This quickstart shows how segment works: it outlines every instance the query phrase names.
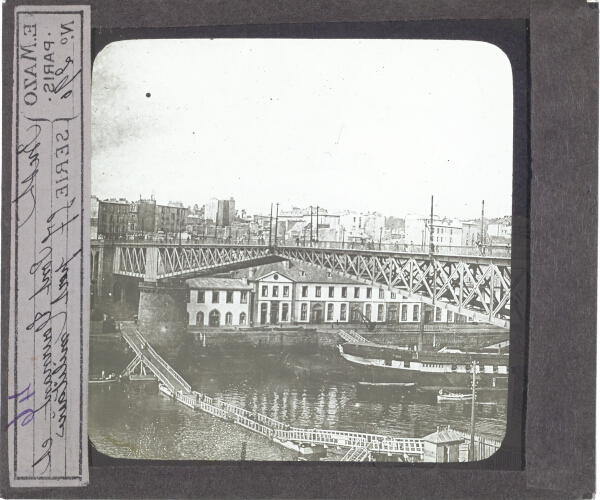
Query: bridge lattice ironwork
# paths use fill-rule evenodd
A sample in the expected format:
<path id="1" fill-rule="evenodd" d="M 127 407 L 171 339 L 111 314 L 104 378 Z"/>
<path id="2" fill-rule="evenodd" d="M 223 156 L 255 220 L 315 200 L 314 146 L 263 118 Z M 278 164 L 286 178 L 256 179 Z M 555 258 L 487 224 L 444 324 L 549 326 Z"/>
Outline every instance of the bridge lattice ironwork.
<path id="1" fill-rule="evenodd" d="M 510 320 L 511 292 L 511 259 L 504 257 L 468 256 L 363 250 L 329 249 L 306 247 L 272 247 L 253 245 L 208 245 L 130 244 L 124 243 L 115 245 L 113 273 L 141 278 L 147 281 L 157 281 L 173 278 L 185 278 L 244 268 L 281 260 L 287 260 L 307 263 L 365 284 L 387 288 L 407 298 L 470 317 L 476 320 L 508 328 Z"/>

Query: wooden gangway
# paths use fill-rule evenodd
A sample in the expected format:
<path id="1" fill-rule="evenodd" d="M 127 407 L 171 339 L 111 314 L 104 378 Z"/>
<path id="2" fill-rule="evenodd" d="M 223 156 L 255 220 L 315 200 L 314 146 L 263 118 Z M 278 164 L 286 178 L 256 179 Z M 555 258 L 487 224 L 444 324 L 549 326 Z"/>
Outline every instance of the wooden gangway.
<path id="1" fill-rule="evenodd" d="M 191 408 L 205 412 L 240 425 L 248 429 L 263 435 L 282 444 L 306 442 L 331 446 L 367 448 L 371 451 L 383 452 L 405 456 L 422 457 L 424 449 L 424 443 L 422 439 L 414 438 L 395 438 L 381 435 L 343 431 L 295 428 L 259 413 L 253 413 L 220 400 L 211 398 L 195 391 L 188 395 L 175 394 L 175 399 Z"/>
<path id="2" fill-rule="evenodd" d="M 343 330 L 338 330 L 338 334 L 347 342 L 358 343 L 370 343 L 370 341 L 360 335 L 356 332 L 351 330 L 347 331 Z"/>
<path id="3" fill-rule="evenodd" d="M 370 455 L 370 448 L 371 446 L 370 442 L 367 446 L 361 447 L 355 447 L 351 448 L 341 460 L 343 462 L 362 462 L 368 459 Z"/>
<path id="4" fill-rule="evenodd" d="M 190 385 L 157 353 L 132 325 L 123 325 L 122 336 L 137 356 L 128 366 L 134 367 L 141 362 L 166 386 L 174 399 L 195 410 L 204 412 L 237 424 L 284 445 L 304 442 L 334 446 L 365 449 L 416 458 L 423 457 L 424 445 L 423 439 L 413 438 L 396 438 L 382 435 L 344 431 L 296 428 L 262 414 L 249 411 L 220 400 L 212 398 L 192 389 Z M 363 452 L 357 452 L 356 457 L 362 457 Z"/>
<path id="5" fill-rule="evenodd" d="M 132 349 L 136 356 L 128 366 L 125 371 L 131 371 L 137 364 L 142 363 L 164 384 L 174 393 L 181 391 L 187 394 L 191 393 L 191 386 L 161 357 L 139 333 L 135 328 L 124 326 L 122 332 L 123 338 Z"/>

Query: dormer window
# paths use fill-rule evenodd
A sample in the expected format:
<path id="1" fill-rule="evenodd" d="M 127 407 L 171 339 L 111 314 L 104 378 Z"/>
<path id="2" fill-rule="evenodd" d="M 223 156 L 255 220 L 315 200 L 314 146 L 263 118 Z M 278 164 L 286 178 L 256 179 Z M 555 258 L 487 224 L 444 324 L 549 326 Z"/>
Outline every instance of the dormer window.
<path id="1" fill-rule="evenodd" d="M 301 272 L 300 270 L 300 274 L 303 278 L 306 274 L 304 270 L 303 269 Z"/>
<path id="2" fill-rule="evenodd" d="M 327 274 L 327 278 L 331 278 L 332 276 L 332 275 L 331 271 L 328 271 Z"/>

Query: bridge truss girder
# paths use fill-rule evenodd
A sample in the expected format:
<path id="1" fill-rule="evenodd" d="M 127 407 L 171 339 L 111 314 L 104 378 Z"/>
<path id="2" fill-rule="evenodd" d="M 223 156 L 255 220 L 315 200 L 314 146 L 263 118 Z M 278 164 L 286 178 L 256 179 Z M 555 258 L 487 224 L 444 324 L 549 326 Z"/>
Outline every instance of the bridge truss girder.
<path id="1" fill-rule="evenodd" d="M 114 274 L 126 275 L 142 278 L 146 281 L 156 281 L 171 278 L 182 278 L 213 274 L 217 272 L 226 272 L 258 265 L 279 261 L 284 259 L 276 255 L 267 247 L 263 246 L 241 245 L 237 246 L 227 245 L 195 246 L 187 245 L 183 246 L 173 245 L 150 246 L 133 244 L 116 246 L 113 269 Z"/>
<path id="2" fill-rule="evenodd" d="M 471 316 L 476 320 L 508 328 L 510 323 L 511 274 L 510 259 L 502 258 L 495 259 L 479 257 L 431 256 L 424 254 L 409 254 L 335 250 L 295 247 L 278 247 L 276 252 L 289 260 L 307 263 L 355 280 L 360 283 L 383 286 L 405 297 L 460 314 Z"/>
<path id="3" fill-rule="evenodd" d="M 115 246 L 113 273 L 142 278 L 146 281 L 155 281 L 173 278 L 187 278 L 251 267 L 282 260 L 290 260 L 311 264 L 365 284 L 384 286 L 406 298 L 472 317 L 476 320 L 509 328 L 511 307 L 511 259 L 480 256 L 433 255 L 410 253 L 328 249 L 305 247 L 271 247 L 251 245 L 173 245 L 121 244 Z"/>

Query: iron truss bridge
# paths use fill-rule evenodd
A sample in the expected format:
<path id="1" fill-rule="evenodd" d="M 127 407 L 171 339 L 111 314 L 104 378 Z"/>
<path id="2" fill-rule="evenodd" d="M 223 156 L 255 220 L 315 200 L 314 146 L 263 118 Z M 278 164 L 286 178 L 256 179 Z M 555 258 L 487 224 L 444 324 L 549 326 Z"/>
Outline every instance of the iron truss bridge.
<path id="1" fill-rule="evenodd" d="M 190 245 L 117 243 L 115 247 L 113 274 L 133 276 L 149 281 L 157 281 L 172 278 L 189 278 L 255 266 L 271 262 L 287 260 L 305 263 L 357 281 L 361 283 L 385 287 L 407 298 L 471 317 L 475 320 L 509 328 L 511 299 L 511 258 L 502 257 L 466 256 L 363 250 L 333 249 L 287 246 L 272 247 L 251 245 Z"/>

